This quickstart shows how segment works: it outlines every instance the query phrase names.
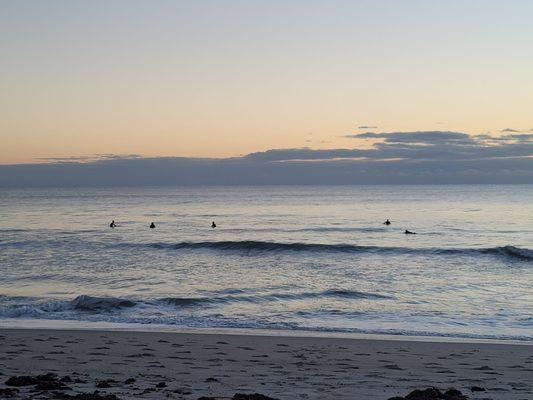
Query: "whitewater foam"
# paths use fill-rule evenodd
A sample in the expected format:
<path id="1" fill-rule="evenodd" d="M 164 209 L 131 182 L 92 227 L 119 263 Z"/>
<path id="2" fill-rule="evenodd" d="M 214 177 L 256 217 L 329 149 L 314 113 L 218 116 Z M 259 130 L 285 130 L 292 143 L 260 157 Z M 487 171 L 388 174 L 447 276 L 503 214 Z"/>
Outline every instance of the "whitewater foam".
<path id="1" fill-rule="evenodd" d="M 71 300 L 49 300 L 38 298 L 1 296 L 3 301 L 6 305 L 0 306 L 0 317 L 6 317 L 13 318 L 43 315 L 47 313 L 78 312 L 82 315 L 84 313 L 111 313 L 138 306 L 150 306 L 155 307 L 167 304 L 179 307 L 207 306 L 216 304 L 245 302 L 254 303 L 312 299 L 318 299 L 323 297 L 351 299 L 384 300 L 390 300 L 394 297 L 383 294 L 362 292 L 350 290 L 331 289 L 319 292 L 282 293 L 270 293 L 262 295 L 229 295 L 205 297 L 172 297 L 149 299 L 136 298 L 104 297 L 80 295 Z"/>
<path id="2" fill-rule="evenodd" d="M 133 307 L 136 303 L 133 301 L 125 299 L 109 297 L 94 297 L 86 295 L 80 295 L 71 301 L 70 304 L 73 309 L 85 311 L 107 311 L 120 308 L 127 307 Z"/>

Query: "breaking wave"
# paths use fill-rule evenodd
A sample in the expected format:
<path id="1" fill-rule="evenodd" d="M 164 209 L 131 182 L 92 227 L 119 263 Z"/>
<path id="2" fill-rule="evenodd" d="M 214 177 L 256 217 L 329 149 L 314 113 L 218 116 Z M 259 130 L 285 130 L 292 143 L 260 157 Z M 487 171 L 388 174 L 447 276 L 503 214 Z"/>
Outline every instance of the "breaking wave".
<path id="1" fill-rule="evenodd" d="M 234 295 L 203 297 L 171 297 L 156 299 L 129 299 L 114 297 L 101 297 L 81 295 L 71 300 L 51 300 L 43 302 L 38 299 L 3 296 L 5 305 L 0 306 L 0 318 L 41 317 L 47 314 L 76 313 L 112 313 L 138 306 L 158 307 L 163 305 L 179 307 L 206 306 L 218 304 L 242 302 L 257 303 L 281 301 L 302 300 L 314 298 L 334 298 L 375 300 L 384 299 L 393 299 L 393 297 L 383 294 L 337 289 L 332 289 L 319 292 L 285 293 L 270 293 L 263 295 Z"/>
<path id="2" fill-rule="evenodd" d="M 523 248 L 510 245 L 496 247 L 462 248 L 432 247 L 404 247 L 382 246 L 369 246 L 346 243 L 334 244 L 298 242 L 284 242 L 253 240 L 196 241 L 185 241 L 177 243 L 161 242 L 104 242 L 73 240 L 60 240 L 47 239 L 38 241 L 30 240 L 0 242 L 0 246 L 4 248 L 37 247 L 58 247 L 67 246 L 86 249 L 99 249 L 103 248 L 139 250 L 146 249 L 171 250 L 197 250 L 230 251 L 250 254 L 276 252 L 312 252 L 317 253 L 384 254 L 407 255 L 411 254 L 430 255 L 481 256 L 492 256 L 503 257 L 517 261 L 533 261 L 533 249 Z"/>
<path id="3" fill-rule="evenodd" d="M 114 309 L 126 307 L 133 307 L 136 303 L 133 301 L 126 299 L 110 297 L 95 297 L 84 295 L 82 295 L 77 297 L 73 300 L 70 303 L 73 309 L 85 311 L 108 311 Z"/>
<path id="4" fill-rule="evenodd" d="M 502 255 L 524 260 L 533 260 L 533 249 L 526 249 L 513 246 L 508 246 L 499 247 L 484 249 L 482 249 L 481 252 L 489 254 Z"/>
<path id="5" fill-rule="evenodd" d="M 448 255 L 488 255 L 503 256 L 515 259 L 533 261 L 533 250 L 525 248 L 521 248 L 509 245 L 505 246 L 486 248 L 419 248 L 397 247 L 364 246 L 349 244 L 328 244 L 306 243 L 292 242 L 294 243 L 286 243 L 263 241 L 204 241 L 202 242 L 181 242 L 176 244 L 160 243 L 156 243 L 148 244 L 149 247 L 160 249 L 174 249 L 181 250 L 208 249 L 221 251 L 268 252 L 279 252 L 283 251 L 302 252 L 308 251 L 313 252 L 367 253 L 423 254 Z"/>
<path id="6" fill-rule="evenodd" d="M 4 305 L 0 305 L 0 318 L 38 317 L 42 317 L 47 314 L 55 314 L 59 313 L 77 311 L 97 313 L 102 312 L 110 312 L 117 309 L 134 307 L 138 302 L 132 300 L 112 297 L 98 297 L 85 295 L 81 295 L 71 300 L 53 300 L 43 301 L 39 299 L 32 298 L 16 297 L 10 298 L 6 296 L 2 296 Z"/>

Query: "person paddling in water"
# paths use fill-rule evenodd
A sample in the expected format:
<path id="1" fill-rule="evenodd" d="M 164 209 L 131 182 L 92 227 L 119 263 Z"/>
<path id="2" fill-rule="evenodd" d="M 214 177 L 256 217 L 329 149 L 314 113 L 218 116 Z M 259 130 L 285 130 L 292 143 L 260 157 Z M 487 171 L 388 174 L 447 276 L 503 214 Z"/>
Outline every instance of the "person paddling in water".
<path id="1" fill-rule="evenodd" d="M 417 233 L 407 230 L 406 229 L 404 233 L 407 234 L 415 234 Z"/>
<path id="2" fill-rule="evenodd" d="M 217 225 L 216 224 L 214 221 L 212 221 L 211 228 L 216 228 Z"/>
<path id="3" fill-rule="evenodd" d="M 112 221 L 109 226 L 111 227 L 109 228 L 115 228 L 116 225 L 114 220 L 112 220 Z"/>
<path id="4" fill-rule="evenodd" d="M 391 225 L 391 223 L 389 219 L 388 219 L 383 223 L 388 226 L 389 225 Z"/>
<path id="5" fill-rule="evenodd" d="M 155 222 L 151 222 L 150 227 L 149 225 L 150 229 L 152 229 L 156 228 L 155 224 L 153 223 Z"/>

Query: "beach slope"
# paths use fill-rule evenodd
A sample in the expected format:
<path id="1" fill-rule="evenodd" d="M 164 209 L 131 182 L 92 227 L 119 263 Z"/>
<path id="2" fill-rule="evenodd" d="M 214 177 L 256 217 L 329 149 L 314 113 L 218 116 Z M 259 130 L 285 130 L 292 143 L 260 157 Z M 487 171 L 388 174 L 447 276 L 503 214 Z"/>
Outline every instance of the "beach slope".
<path id="1" fill-rule="evenodd" d="M 204 396 L 231 398 L 235 393 L 259 393 L 280 399 L 388 399 L 394 396 L 404 396 L 413 390 L 435 386 L 441 389 L 455 387 L 472 399 L 533 399 L 533 345 L 470 343 L 300 337 L 122 331 L 18 329 L 0 329 L 0 387 L 5 397 L 28 398 L 30 393 L 37 398 L 52 398 L 51 393 L 62 392 L 71 395 L 99 390 L 101 394 L 114 394 L 120 399 L 143 398 L 158 399 L 174 398 L 195 399 Z M 11 377 L 53 373 L 71 390 L 38 390 L 35 385 L 21 386 L 6 385 Z"/>

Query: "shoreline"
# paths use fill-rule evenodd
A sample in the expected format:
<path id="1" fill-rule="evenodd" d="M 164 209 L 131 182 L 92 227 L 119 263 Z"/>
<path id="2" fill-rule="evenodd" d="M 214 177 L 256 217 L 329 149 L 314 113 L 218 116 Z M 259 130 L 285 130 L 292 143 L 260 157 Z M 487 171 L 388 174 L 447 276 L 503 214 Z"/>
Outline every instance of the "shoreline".
<path id="1" fill-rule="evenodd" d="M 319 338 L 390 341 L 409 342 L 484 344 L 519 345 L 524 346 L 533 346 L 533 340 L 504 339 L 430 335 L 412 335 L 372 333 L 302 330 L 268 329 L 252 328 L 231 328 L 209 327 L 196 328 L 188 327 L 177 327 L 169 325 L 125 323 L 92 322 L 88 321 L 68 320 L 24 319 L 0 319 L 0 330 L 29 330 L 74 331 L 121 332 L 168 333 L 247 336 L 272 337 Z"/>
<path id="2" fill-rule="evenodd" d="M 299 399 L 386 400 L 395 396 L 404 396 L 414 390 L 436 387 L 442 390 L 456 388 L 473 399 L 516 400 L 533 397 L 533 347 L 507 343 L 470 343 L 391 340 L 372 338 L 356 338 L 283 336 L 268 336 L 213 332 L 169 332 L 120 330 L 0 328 L 0 369 L 3 374 L 0 380 L 0 389 L 14 389 L 5 384 L 12 377 L 52 373 L 65 380 L 66 394 L 92 393 L 96 390 L 103 394 L 116 395 L 118 399 L 138 398 L 195 400 L 203 396 L 231 398 L 235 393 L 260 393 L 279 400 Z M 15 399 L 25 399 L 34 390 L 32 386 L 16 387 Z M 47 399 L 51 393 L 44 390 L 39 398 Z"/>

